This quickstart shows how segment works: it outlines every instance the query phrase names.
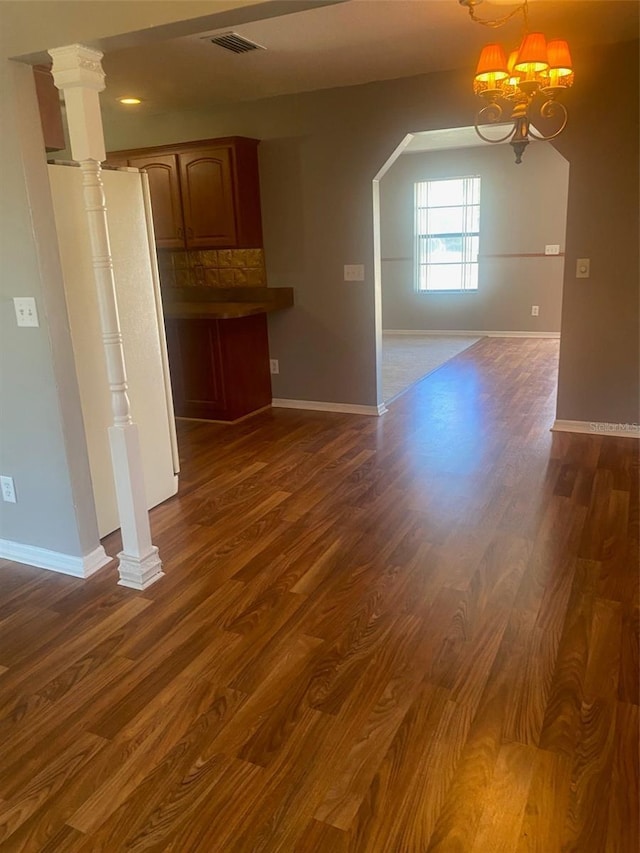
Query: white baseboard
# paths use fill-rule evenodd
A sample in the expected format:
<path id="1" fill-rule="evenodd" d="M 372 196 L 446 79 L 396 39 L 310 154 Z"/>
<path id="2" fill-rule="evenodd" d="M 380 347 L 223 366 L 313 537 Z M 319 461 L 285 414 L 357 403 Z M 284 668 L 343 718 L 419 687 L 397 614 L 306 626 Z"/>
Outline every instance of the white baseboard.
<path id="1" fill-rule="evenodd" d="M 601 436 L 635 438 L 640 438 L 640 424 L 628 424 L 601 422 L 590 422 L 556 419 L 551 429 L 553 431 L 568 432 Z"/>
<path id="2" fill-rule="evenodd" d="M 380 416 L 384 414 L 388 411 L 385 405 L 372 406 L 327 402 L 312 401 L 277 398 L 272 399 L 272 407 L 278 408 L 297 409 L 313 411 L 319 411 L 374 416 Z"/>
<path id="3" fill-rule="evenodd" d="M 516 338 L 543 338 L 560 339 L 560 332 L 512 331 L 462 330 L 398 330 L 390 329 L 388 330 L 383 330 L 382 334 L 392 336 L 452 336 L 475 337 L 493 337 Z"/>
<path id="4" fill-rule="evenodd" d="M 87 578 L 112 561 L 101 545 L 85 556 L 75 556 L 8 540 L 0 539 L 0 558 L 80 578 Z"/>

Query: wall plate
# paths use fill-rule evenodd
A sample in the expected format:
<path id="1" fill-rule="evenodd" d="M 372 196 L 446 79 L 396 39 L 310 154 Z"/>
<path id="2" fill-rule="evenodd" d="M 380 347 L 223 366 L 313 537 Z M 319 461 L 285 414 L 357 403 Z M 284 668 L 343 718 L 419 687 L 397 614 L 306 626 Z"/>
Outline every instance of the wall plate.
<path id="1" fill-rule="evenodd" d="M 344 265 L 344 281 L 364 281 L 365 276 L 364 271 L 364 265 L 360 264 L 353 264 L 349 265 Z"/>
<path id="2" fill-rule="evenodd" d="M 7 475 L 0 475 L 0 489 L 3 501 L 11 503 L 16 503 L 16 498 L 14 482 L 12 477 Z"/>
<path id="3" fill-rule="evenodd" d="M 38 327 L 39 325 L 36 303 L 34 297 L 14 297 L 13 299 L 17 325 L 23 327 Z"/>
<path id="4" fill-rule="evenodd" d="M 590 278 L 590 259 L 586 259 L 577 259 L 576 266 L 576 278 Z"/>

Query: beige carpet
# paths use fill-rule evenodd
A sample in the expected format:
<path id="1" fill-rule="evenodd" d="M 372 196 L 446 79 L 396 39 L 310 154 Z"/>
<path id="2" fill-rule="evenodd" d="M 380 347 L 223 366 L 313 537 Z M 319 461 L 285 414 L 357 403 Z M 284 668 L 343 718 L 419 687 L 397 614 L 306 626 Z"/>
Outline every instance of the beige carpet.
<path id="1" fill-rule="evenodd" d="M 477 342 L 481 338 L 469 336 L 426 336 L 390 335 L 384 334 L 382 346 L 382 365 L 383 395 L 385 403 L 389 403 L 418 381 L 438 368 L 447 361 Z"/>

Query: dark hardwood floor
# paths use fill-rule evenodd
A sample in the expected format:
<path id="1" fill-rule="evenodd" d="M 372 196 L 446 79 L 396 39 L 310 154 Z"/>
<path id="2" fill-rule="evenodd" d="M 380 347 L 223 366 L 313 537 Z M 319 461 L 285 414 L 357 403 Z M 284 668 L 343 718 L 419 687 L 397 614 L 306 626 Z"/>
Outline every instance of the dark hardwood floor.
<path id="1" fill-rule="evenodd" d="M 553 434 L 557 341 L 483 339 L 399 399 L 383 418 L 272 410 L 236 426 L 180 423 L 183 464 L 180 495 L 152 512 L 154 539 L 164 560 L 167 577 L 141 594 L 118 587 L 113 566 L 86 582 L 10 563 L 0 563 L 0 850 L 5 851 L 203 851 L 518 853 L 634 853 L 638 843 L 638 441 L 590 435 Z M 106 547 L 116 553 L 117 536 Z"/>

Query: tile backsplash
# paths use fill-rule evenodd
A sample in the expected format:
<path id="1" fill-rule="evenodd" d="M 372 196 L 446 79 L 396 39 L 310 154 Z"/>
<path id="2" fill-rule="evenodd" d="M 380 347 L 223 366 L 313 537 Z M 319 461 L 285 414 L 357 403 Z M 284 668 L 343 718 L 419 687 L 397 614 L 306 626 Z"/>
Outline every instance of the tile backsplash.
<path id="1" fill-rule="evenodd" d="M 216 288 L 267 286 L 264 262 L 264 253 L 262 247 L 254 249 L 233 249 L 176 251 L 166 250 L 158 250 L 158 263 L 162 288 L 201 286 Z"/>

